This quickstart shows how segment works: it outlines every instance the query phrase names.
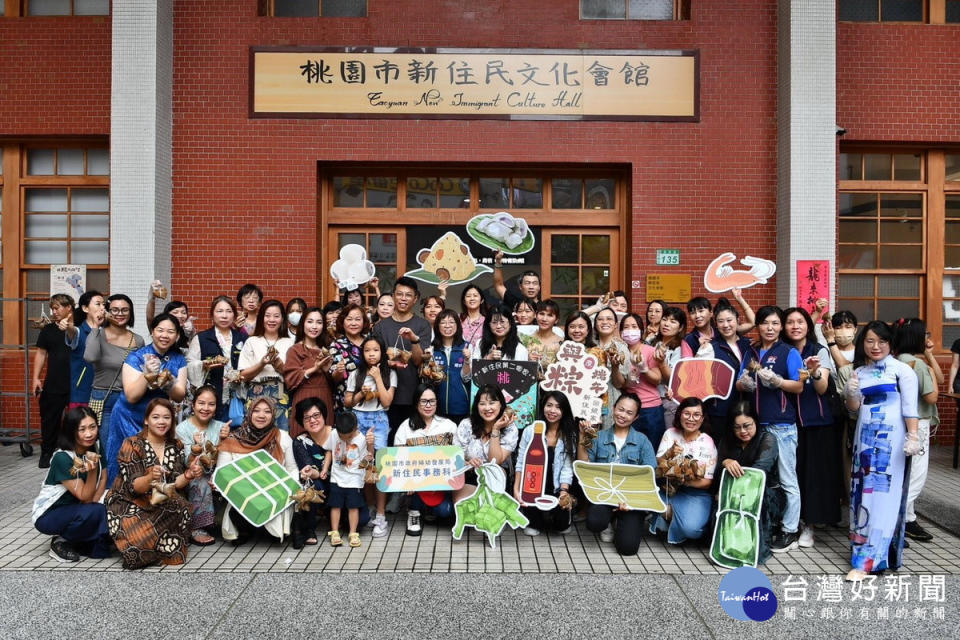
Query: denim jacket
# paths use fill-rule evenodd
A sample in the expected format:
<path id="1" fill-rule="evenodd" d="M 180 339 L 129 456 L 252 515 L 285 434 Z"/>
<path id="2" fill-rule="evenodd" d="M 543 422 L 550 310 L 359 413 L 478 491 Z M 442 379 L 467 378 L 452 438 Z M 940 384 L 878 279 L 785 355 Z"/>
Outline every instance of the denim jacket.
<path id="1" fill-rule="evenodd" d="M 558 492 L 562 483 L 570 485 L 573 479 L 572 458 L 565 452 L 565 443 L 563 437 L 558 437 L 554 451 L 554 462 L 552 469 L 554 486 Z M 519 453 L 516 464 L 516 474 L 522 477 L 526 452 L 533 440 L 534 430 L 532 425 L 523 429 L 518 449 Z"/>
<path id="2" fill-rule="evenodd" d="M 656 466 L 657 464 L 655 451 L 645 435 L 634 429 L 629 429 L 626 440 L 620 452 L 618 460 L 616 445 L 614 441 L 614 428 L 600 431 L 593 443 L 587 452 L 589 461 L 597 463 L 614 463 Z"/>

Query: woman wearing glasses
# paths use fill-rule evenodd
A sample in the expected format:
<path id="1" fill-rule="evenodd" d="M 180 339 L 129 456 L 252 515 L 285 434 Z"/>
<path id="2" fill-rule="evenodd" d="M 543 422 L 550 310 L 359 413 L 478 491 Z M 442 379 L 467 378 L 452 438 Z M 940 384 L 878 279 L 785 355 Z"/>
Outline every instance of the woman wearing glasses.
<path id="1" fill-rule="evenodd" d="M 107 298 L 107 323 L 92 330 L 86 342 L 84 360 L 94 367 L 95 373 L 90 400 L 90 405 L 98 415 L 100 427 L 99 429 L 100 451 L 106 451 L 106 438 L 110 428 L 110 421 L 114 406 L 122 391 L 122 382 L 120 376 L 122 365 L 130 353 L 144 346 L 144 339 L 129 329 L 135 321 L 131 298 L 123 294 L 114 294 Z"/>
<path id="2" fill-rule="evenodd" d="M 448 419 L 437 415 L 438 397 L 433 387 L 421 383 L 416 389 L 413 398 L 415 410 L 413 416 L 401 423 L 395 435 L 395 446 L 417 446 L 421 445 L 448 446 L 452 445 L 457 428 L 456 424 Z M 422 530 L 420 521 L 421 515 L 429 514 L 438 518 L 450 518 L 453 514 L 452 494 L 448 492 L 414 492 L 410 497 L 406 533 L 411 536 L 420 536 Z"/>
<path id="3" fill-rule="evenodd" d="M 491 310 L 484 322 L 482 338 L 480 344 L 480 352 L 484 359 L 529 360 L 527 349 L 520 343 L 515 322 L 511 310 L 507 307 L 502 305 Z"/>
<path id="4" fill-rule="evenodd" d="M 760 542 L 758 563 L 764 563 L 770 555 L 773 527 L 775 523 L 780 521 L 785 502 L 785 497 L 779 483 L 777 460 L 779 451 L 776 438 L 770 433 L 760 428 L 758 418 L 749 401 L 740 400 L 733 405 L 730 414 L 730 427 L 724 434 L 718 448 L 718 460 L 725 471 L 734 478 L 740 478 L 744 474 L 743 467 L 749 467 L 763 471 L 766 475 L 765 486 L 760 516 Z M 719 491 L 722 472 L 715 474 L 713 488 L 715 493 Z"/>

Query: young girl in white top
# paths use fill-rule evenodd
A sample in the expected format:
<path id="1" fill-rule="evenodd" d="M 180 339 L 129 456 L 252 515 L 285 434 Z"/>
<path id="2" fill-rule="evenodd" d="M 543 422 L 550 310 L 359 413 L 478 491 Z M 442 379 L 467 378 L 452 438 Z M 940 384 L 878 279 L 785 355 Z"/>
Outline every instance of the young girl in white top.
<path id="1" fill-rule="evenodd" d="M 372 430 L 374 435 L 374 450 L 386 447 L 388 443 L 389 425 L 387 411 L 393 400 L 397 382 L 396 372 L 388 366 L 385 345 L 379 337 L 370 335 L 361 344 L 363 359 L 357 369 L 351 372 L 347 381 L 344 402 L 345 407 L 353 409 L 356 415 L 360 432 L 365 435 Z M 373 537 L 381 537 L 387 535 L 387 524 L 385 518 L 386 495 L 372 488 L 375 493 L 376 515 L 370 522 L 373 527 Z"/>

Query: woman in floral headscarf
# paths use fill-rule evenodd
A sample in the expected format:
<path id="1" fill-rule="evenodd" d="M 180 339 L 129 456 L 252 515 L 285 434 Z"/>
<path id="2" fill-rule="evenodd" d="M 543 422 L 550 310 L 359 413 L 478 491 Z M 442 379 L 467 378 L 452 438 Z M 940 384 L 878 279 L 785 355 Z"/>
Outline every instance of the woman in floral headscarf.
<path id="1" fill-rule="evenodd" d="M 299 473 L 293 453 L 292 440 L 288 434 L 277 427 L 275 416 L 275 405 L 273 399 L 268 397 L 260 397 L 252 400 L 242 425 L 231 433 L 220 445 L 217 467 L 223 467 L 243 455 L 263 449 L 289 471 L 293 477 L 298 478 Z M 223 539 L 232 541 L 234 546 L 239 546 L 248 540 L 258 529 L 228 505 L 222 521 Z M 290 534 L 293 509 L 287 508 L 260 528 L 264 530 L 273 537 L 280 538 Z"/>

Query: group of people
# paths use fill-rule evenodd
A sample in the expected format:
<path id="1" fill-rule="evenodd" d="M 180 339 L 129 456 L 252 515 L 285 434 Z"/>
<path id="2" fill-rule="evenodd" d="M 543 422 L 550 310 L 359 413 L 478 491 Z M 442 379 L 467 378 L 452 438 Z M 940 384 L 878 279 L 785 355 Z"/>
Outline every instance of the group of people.
<path id="1" fill-rule="evenodd" d="M 64 562 L 119 551 L 127 568 L 184 562 L 188 544 L 212 544 L 216 533 L 238 545 L 256 535 L 291 536 L 294 548 L 318 543 L 319 521 L 328 519 L 328 544 L 359 546 L 365 526 L 375 538 L 389 534 L 386 512 L 407 507 L 406 534 L 419 535 L 425 521 L 452 518 L 456 501 L 474 492 L 478 466 L 497 463 L 516 479 L 508 485 L 519 500 L 524 457 L 534 430 L 518 423 L 498 385 L 471 389 L 471 364 L 478 359 L 530 360 L 546 372 L 565 340 L 580 343 L 611 371 L 600 420 L 593 425 L 575 415 L 564 393 L 540 391 L 537 417 L 546 424 L 546 491 L 559 499 L 553 510 L 523 509 L 530 522 L 523 533 L 568 532 L 578 520 L 623 554 L 635 554 L 644 535 L 662 535 L 670 545 L 709 537 L 721 474 L 740 477 L 748 466 L 766 473 L 760 556 L 815 545 L 816 528 L 840 524 L 842 504 L 850 505 L 851 579 L 900 565 L 905 533 L 918 541 L 933 538 L 917 522 L 913 506 L 925 480 L 930 428 L 937 425 L 937 389 L 944 379 L 922 320 L 872 321 L 861 327 L 849 311 L 826 316 L 822 300 L 813 316 L 804 309 L 764 306 L 755 312 L 736 289 L 730 301 L 693 298 L 683 308 L 656 299 L 636 314 L 621 290 L 563 318 L 555 301 L 541 300 L 539 276 L 532 270 L 507 283 L 497 255 L 492 292 L 471 283 L 463 288 L 458 311 L 447 306 L 445 282 L 435 295 L 422 295 L 417 281 L 401 276 L 388 294 L 374 289 L 376 304 L 369 306 L 358 288 L 323 306 L 266 299 L 257 285 L 245 284 L 234 297 L 218 296 L 209 305 L 210 328 L 197 332 L 186 304 L 173 300 L 158 314 L 153 305 L 167 295 L 163 285 L 152 284 L 148 308 L 149 344 L 131 330 L 135 312 L 129 296 L 88 291 L 77 302 L 62 294 L 50 299 L 52 319 L 38 337 L 32 383 L 39 396 L 42 424 L 41 467 L 49 469 L 32 515 L 37 529 L 53 536 L 50 555 Z M 258 529 L 223 501 L 210 482 L 215 468 L 262 449 L 309 488 L 325 493 L 325 501 L 288 509 Z M 661 477 L 666 512 L 658 514 L 588 503 L 572 471 L 574 460 L 653 466 L 679 456 L 695 465 L 693 473 Z M 469 467 L 462 490 L 387 495 L 375 489 L 374 453 L 385 446 L 458 445 Z M 727 398 L 675 398 L 668 385 L 672 370 L 682 358 L 720 359 L 737 372 L 735 388 Z"/>

